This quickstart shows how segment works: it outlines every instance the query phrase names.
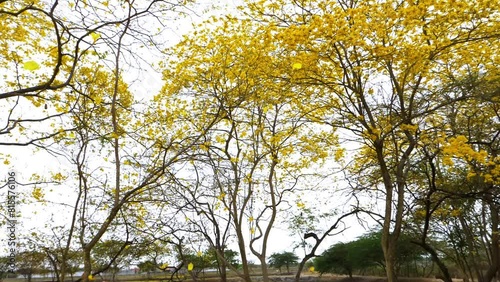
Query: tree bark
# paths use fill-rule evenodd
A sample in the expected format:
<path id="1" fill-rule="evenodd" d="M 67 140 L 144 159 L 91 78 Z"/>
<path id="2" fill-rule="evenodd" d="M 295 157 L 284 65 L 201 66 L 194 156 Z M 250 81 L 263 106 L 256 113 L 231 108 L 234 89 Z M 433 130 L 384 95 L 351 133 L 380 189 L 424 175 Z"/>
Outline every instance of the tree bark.
<path id="1" fill-rule="evenodd" d="M 483 278 L 483 282 L 491 282 L 496 276 L 500 274 L 499 272 L 500 268 L 500 247 L 499 220 L 500 222 L 499 210 L 494 200 L 492 199 L 488 199 L 488 204 L 491 214 L 491 223 L 492 227 L 491 234 L 490 253 L 491 259 L 490 265 L 488 269 Z"/>

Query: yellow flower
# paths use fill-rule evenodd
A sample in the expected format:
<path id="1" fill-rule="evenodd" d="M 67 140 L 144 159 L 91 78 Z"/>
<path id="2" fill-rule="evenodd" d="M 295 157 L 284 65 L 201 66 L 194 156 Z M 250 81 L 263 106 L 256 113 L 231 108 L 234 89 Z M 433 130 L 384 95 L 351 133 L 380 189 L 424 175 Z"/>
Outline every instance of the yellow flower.
<path id="1" fill-rule="evenodd" d="M 100 34 L 93 32 L 91 33 L 90 34 L 91 38 L 92 38 L 94 43 L 100 38 Z"/>
<path id="2" fill-rule="evenodd" d="M 27 70 L 33 71 L 39 69 L 40 67 L 40 66 L 37 62 L 33 61 L 28 61 L 24 63 L 23 68 Z"/>
<path id="3" fill-rule="evenodd" d="M 302 68 L 302 64 L 297 62 L 295 63 L 293 63 L 292 68 L 294 70 L 298 70 Z"/>

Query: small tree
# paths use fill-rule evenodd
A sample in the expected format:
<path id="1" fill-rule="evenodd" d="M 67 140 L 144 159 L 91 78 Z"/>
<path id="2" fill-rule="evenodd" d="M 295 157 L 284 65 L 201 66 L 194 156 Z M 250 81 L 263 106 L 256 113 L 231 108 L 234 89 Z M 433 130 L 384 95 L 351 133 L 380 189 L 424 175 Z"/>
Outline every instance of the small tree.
<path id="1" fill-rule="evenodd" d="M 281 253 L 274 253 L 270 256 L 269 260 L 269 264 L 270 266 L 278 268 L 281 274 L 281 267 L 286 266 L 287 270 L 287 273 L 291 273 L 289 268 L 291 264 L 292 265 L 297 264 L 298 259 L 299 259 L 297 255 L 291 252 L 283 252 Z"/>
<path id="2" fill-rule="evenodd" d="M 43 272 L 45 261 L 46 263 L 46 256 L 44 253 L 36 251 L 26 251 L 19 253 L 16 257 L 17 273 L 23 276 L 29 282 L 31 282 L 33 274 L 39 274 Z"/>
<path id="3" fill-rule="evenodd" d="M 11 260 L 10 257 L 6 256 L 2 257 L 0 257 L 0 280 L 4 278 L 15 277 L 15 275 L 11 272 L 12 270 Z"/>
<path id="4" fill-rule="evenodd" d="M 150 273 L 155 271 L 158 267 L 156 263 L 154 261 L 148 260 L 143 262 L 142 262 L 137 265 L 141 273 L 142 272 L 146 272 L 149 278 Z"/>
<path id="5" fill-rule="evenodd" d="M 349 248 L 348 244 L 344 243 L 339 243 L 334 245 L 327 250 L 319 257 L 314 260 L 314 266 L 315 270 L 321 274 L 326 273 L 336 272 L 341 273 L 345 273 L 352 277 L 353 268 L 353 264 L 352 260 L 349 255 Z"/>
<path id="6" fill-rule="evenodd" d="M 314 260 L 314 266 L 317 271 L 321 273 L 344 273 L 352 277 L 354 271 L 358 271 L 362 274 L 368 269 L 384 269 L 385 265 L 384 254 L 380 242 L 382 234 L 380 231 L 374 231 L 364 235 L 353 241 L 346 243 L 338 243 L 332 246 L 328 249 L 319 257 Z M 403 234 L 400 239 L 401 243 L 396 251 L 396 269 L 399 275 L 402 267 L 406 265 L 406 274 L 410 276 L 410 267 L 417 264 L 415 262 L 422 259 L 423 251 L 415 244 L 411 243 L 412 239 L 409 235 Z"/>
<path id="7" fill-rule="evenodd" d="M 236 251 L 230 249 L 224 251 L 224 256 L 228 264 L 232 265 L 232 266 L 236 267 L 239 265 L 238 256 L 239 258 L 239 253 Z"/>

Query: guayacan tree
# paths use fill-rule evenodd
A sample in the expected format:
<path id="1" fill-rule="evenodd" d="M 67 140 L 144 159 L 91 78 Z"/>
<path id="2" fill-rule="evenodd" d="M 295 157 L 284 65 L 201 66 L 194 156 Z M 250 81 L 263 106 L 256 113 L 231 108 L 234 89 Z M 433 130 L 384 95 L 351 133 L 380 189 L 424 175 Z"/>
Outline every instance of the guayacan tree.
<path id="1" fill-rule="evenodd" d="M 416 160 L 415 156 L 424 132 L 430 129 L 424 121 L 439 109 L 456 102 L 470 100 L 471 94 L 464 92 L 447 94 L 440 90 L 450 83 L 457 74 L 488 72 L 498 75 L 496 50 L 499 44 L 499 14 L 492 12 L 492 6 L 499 3 L 486 1 L 479 3 L 471 1 L 359 1 L 349 0 L 327 1 L 323 0 L 303 1 L 268 0 L 255 3 L 248 1 L 248 13 L 259 22 L 267 26 L 282 59 L 292 62 L 288 67 L 296 70 L 291 78 L 284 75 L 276 76 L 277 80 L 293 81 L 297 87 L 315 88 L 314 97 L 309 97 L 301 108 L 311 119 L 336 129 L 342 128 L 348 133 L 346 140 L 357 142 L 359 147 L 350 170 L 353 175 L 351 184 L 356 190 L 380 190 L 383 194 L 384 210 L 380 217 L 382 228 L 381 244 L 384 254 L 387 278 L 389 282 L 397 281 L 396 269 L 397 245 L 403 229 L 404 217 L 408 211 L 405 201 L 409 191 L 415 187 L 408 176 Z"/>
<path id="2" fill-rule="evenodd" d="M 247 254 L 251 252 L 259 261 L 265 282 L 269 280 L 267 263 L 269 239 L 280 215 L 290 208 L 290 199 L 296 200 L 295 192 L 300 186 L 305 192 L 321 179 L 319 169 L 326 159 L 334 154 L 336 146 L 335 132 L 311 125 L 303 112 L 295 110 L 303 105 L 303 98 L 313 94 L 313 90 L 297 90 L 290 81 L 280 81 L 275 78 L 284 75 L 292 77 L 294 71 L 286 67 L 292 62 L 275 56 L 277 50 L 269 30 L 264 26 L 255 25 L 252 21 L 227 17 L 217 29 L 210 27 L 198 30 L 170 50 L 177 55 L 165 64 L 164 77 L 167 83 L 156 100 L 163 105 L 169 99 L 176 100 L 178 105 L 185 105 L 187 112 L 184 117 L 188 128 L 194 128 L 205 133 L 186 155 L 183 169 L 189 177 L 177 178 L 174 193 L 169 191 L 165 196 L 167 204 L 175 203 L 179 208 L 186 226 L 183 230 L 203 235 L 221 259 L 230 236 L 235 236 L 241 258 L 242 270 L 232 269 L 246 281 L 251 281 Z M 220 23 L 215 18 L 207 23 L 217 27 Z M 305 205 L 297 201 L 297 207 L 301 209 Z M 315 169 L 319 173 L 310 173 Z"/>
<path id="3" fill-rule="evenodd" d="M 48 204 L 53 182 L 73 189 L 59 189 L 57 207 L 69 212 L 57 235 L 52 252 L 45 252 L 58 268 L 58 281 L 63 282 L 71 271 L 70 258 L 81 257 L 84 264 L 83 282 L 100 272 L 94 256 L 104 252 L 100 245 L 113 236 L 120 237 L 118 248 L 100 264 L 110 266 L 142 237 L 169 244 L 191 261 L 186 245 L 197 243 L 214 251 L 223 279 L 227 265 L 247 282 L 251 281 L 248 253 L 258 258 L 264 279 L 268 281 L 268 245 L 280 216 L 292 209 L 298 213 L 293 222 L 305 248 L 311 238 L 317 241 L 299 265 L 299 269 L 313 256 L 320 243 L 340 224 L 337 220 L 321 237 L 313 224 L 320 219 L 299 197 L 330 186 L 333 168 L 341 161 L 350 196 L 357 198 L 360 194 L 378 197 L 374 206 L 383 206 L 382 212 L 360 205 L 354 211 L 365 211 L 382 226 L 379 236 L 337 246 L 337 252 L 360 258 L 355 246 L 380 241 L 383 264 L 389 282 L 396 282 L 406 226 L 420 235 L 412 240 L 428 253 L 441 270 L 446 281 L 452 281 L 443 260 L 454 260 L 467 278 L 490 282 L 498 274 L 500 257 L 499 212 L 499 78 L 500 17 L 496 9 L 498 1 L 443 0 L 439 1 L 275 0 L 247 1 L 239 14 L 208 20 L 175 46 L 160 51 L 165 19 L 190 1 L 0 1 L 0 64 L 7 69 L 0 84 L 1 145 L 34 145 L 55 156 L 65 169 L 32 179 L 39 184 L 30 194 L 37 203 Z M 147 58 L 158 53 L 162 56 L 156 67 L 163 72 L 163 89 L 150 95 L 146 86 L 130 79 L 131 70 L 154 69 Z M 226 247 L 234 241 L 238 246 L 241 270 L 232 265 Z M 356 268 L 346 259 L 337 263 L 350 274 Z M 12 157 L 4 153 L 1 165 L 10 165 Z"/>

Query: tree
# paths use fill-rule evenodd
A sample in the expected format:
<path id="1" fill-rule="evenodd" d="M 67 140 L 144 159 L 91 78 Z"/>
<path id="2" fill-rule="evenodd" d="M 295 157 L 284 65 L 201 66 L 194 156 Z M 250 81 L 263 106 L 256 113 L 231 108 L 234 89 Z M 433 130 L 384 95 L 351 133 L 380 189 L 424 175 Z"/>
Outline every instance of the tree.
<path id="1" fill-rule="evenodd" d="M 500 241 L 499 230 L 500 226 L 499 209 L 499 202 L 493 199 L 498 198 L 498 192 L 500 164 L 498 157 L 500 146 L 499 140 L 500 136 L 498 117 L 500 113 L 498 103 L 499 83 L 494 71 L 481 75 L 479 72 L 459 81 L 467 86 L 466 90 L 474 95 L 474 99 L 465 103 L 461 103 L 447 109 L 449 113 L 449 119 L 454 135 L 447 139 L 443 147 L 443 164 L 449 172 L 458 175 L 463 184 L 459 191 L 449 191 L 460 201 L 447 201 L 455 212 L 454 216 L 458 220 L 457 224 L 463 235 L 469 252 L 466 256 L 470 259 L 468 264 L 472 267 L 479 281 L 490 281 L 500 273 Z M 482 263 L 488 266 L 483 269 Z"/>
<path id="2" fill-rule="evenodd" d="M 66 211 L 71 207 L 64 240 L 58 247 L 62 250 L 58 280 L 63 282 L 71 266 L 67 265 L 72 249 L 81 252 L 84 265 L 82 280 L 87 281 L 93 274 L 91 256 L 93 249 L 106 233 L 111 230 L 125 237 L 131 234 L 127 226 L 126 212 L 136 212 L 140 205 L 129 204 L 131 199 L 150 187 L 163 175 L 170 162 L 164 153 L 170 149 L 161 147 L 167 143 L 151 139 L 140 122 L 132 127 L 133 105 L 138 106 L 129 88 L 124 70 L 131 67 L 137 70 L 151 68 L 149 56 L 141 57 L 140 47 L 146 46 L 151 55 L 164 42 L 161 38 L 163 23 L 191 1 L 175 3 L 154 0 L 129 2 L 87 1 L 64 2 L 54 1 L 0 1 L 0 18 L 1 49 L 0 62 L 9 69 L 0 85 L 0 100 L 3 116 L 0 132 L 4 137 L 0 145 L 34 145 L 58 156 L 58 160 L 67 165 L 66 160 L 75 170 L 66 177 L 59 171 L 40 178 L 49 178 L 51 182 L 64 183 L 66 187 L 76 187 L 70 197 L 75 201 L 69 206 L 65 196 L 61 207 Z M 51 191 L 51 187 L 44 191 L 42 183 L 37 189 L 36 200 L 43 202 L 43 195 Z M 103 156 L 105 161 L 97 165 L 94 160 Z M 151 165 L 138 164 L 148 158 Z M 132 180 L 126 185 L 121 181 L 127 177 Z M 149 119 L 142 115 L 142 122 L 148 123 Z M 128 175 L 124 174 L 125 166 L 129 166 Z M 75 248 L 75 240 L 79 244 L 79 248 Z M 3 163 L 9 165 L 9 158 Z M 142 151 L 132 149 L 142 147 Z M 114 179 L 112 185 L 108 179 Z"/>
<path id="3" fill-rule="evenodd" d="M 38 251 L 32 250 L 29 250 L 18 253 L 16 257 L 16 261 L 17 273 L 23 276 L 28 282 L 32 281 L 33 274 L 38 274 L 43 273 L 46 266 L 46 257 L 44 253 Z"/>
<path id="4" fill-rule="evenodd" d="M 419 259 L 420 254 L 406 243 L 405 227 L 410 226 L 420 237 L 410 239 L 425 249 L 442 271 L 445 281 L 452 281 L 444 261 L 453 260 L 467 277 L 489 282 L 498 274 L 500 257 L 498 186 L 499 173 L 498 80 L 499 21 L 495 3 L 460 0 L 427 1 L 285 0 L 248 1 L 241 14 L 220 18 L 214 17 L 175 46 L 160 52 L 162 40 L 158 36 L 170 11 L 175 12 L 189 1 L 75 1 L 0 1 L 0 63 L 8 69 L 0 83 L 0 108 L 4 109 L 0 135 L 5 136 L 0 145 L 34 145 L 55 156 L 62 165 L 72 168 L 37 177 L 32 198 L 48 205 L 43 194 L 50 194 L 55 181 L 66 188 L 57 212 L 69 215 L 67 222 L 49 230 L 57 236 L 40 244 L 60 282 L 73 272 L 72 258 L 80 257 L 84 265 L 83 282 L 119 264 L 137 243 L 166 244 L 177 252 L 180 262 L 175 271 L 186 267 L 194 272 L 216 263 L 223 281 L 229 266 L 246 282 L 251 282 L 248 252 L 259 260 L 264 282 L 268 282 L 268 243 L 281 216 L 293 209 L 296 234 L 300 234 L 305 252 L 295 279 L 321 243 L 346 217 L 363 210 L 380 224 L 381 233 L 337 247 L 366 266 L 338 262 L 347 273 L 377 263 L 385 267 L 388 282 L 396 281 L 403 263 Z M 299 198 L 303 194 L 331 186 L 333 169 L 349 148 L 349 161 L 341 164 L 352 199 L 367 195 L 384 207 L 382 213 L 362 205 L 348 211 L 322 231 L 314 226 L 324 215 L 315 213 Z M 141 50 L 164 55 L 157 67 L 163 71 L 163 88 L 151 98 L 147 89 L 130 78 L 129 69 L 151 68 Z M 238 244 L 241 270 L 231 263 L 232 255 L 226 248 L 232 242 Z M 360 249 L 374 248 L 379 240 L 382 248 L 364 256 Z M 214 253 L 192 256 L 200 249 L 208 249 Z M 155 252 L 154 263 L 166 260 Z M 3 163 L 8 166 L 11 158 L 5 154 Z"/>
<path id="5" fill-rule="evenodd" d="M 2 110 L 2 123 L 0 127 L 0 133 L 3 137 L 0 146 L 24 146 L 33 145 L 40 148 L 48 145 L 42 141 L 62 135 L 72 128 L 67 128 L 63 117 L 72 110 L 77 100 L 82 97 L 72 86 L 80 68 L 99 63 L 109 65 L 113 63 L 114 58 L 108 58 L 109 54 L 121 53 L 126 55 L 129 62 L 135 67 L 144 68 L 145 58 L 141 58 L 137 49 L 145 46 L 147 41 L 155 47 L 163 43 L 159 41 L 160 36 L 156 36 L 144 28 L 143 21 L 149 21 L 149 28 L 155 25 L 155 20 L 159 18 L 169 19 L 169 11 L 182 9 L 183 5 L 176 3 L 167 4 L 163 1 L 137 2 L 127 6 L 123 3 L 109 3 L 109 1 L 62 3 L 58 1 L 8 1 L 2 1 L 0 16 L 2 20 L 0 45 L 1 47 L 0 64 L 9 71 L 5 73 L 0 86 L 0 99 Z M 126 44 L 117 49 L 121 30 L 125 27 L 128 31 L 125 40 Z M 155 53 L 155 48 L 147 48 L 150 53 Z M 159 30 L 156 35 L 161 35 L 164 30 Z"/>
<path id="6" fill-rule="evenodd" d="M 454 103 L 442 108 L 429 121 L 434 129 L 426 131 L 419 151 L 423 160 L 417 170 L 417 174 L 424 175 L 426 190 L 417 192 L 415 222 L 422 233 L 422 239 L 418 244 L 428 252 L 440 268 L 444 281 L 451 281 L 451 276 L 442 260 L 451 258 L 460 269 L 466 280 L 475 276 L 482 280 L 489 281 L 496 268 L 494 263 L 495 247 L 490 248 L 490 242 L 487 238 L 496 225 L 494 215 L 490 220 L 486 214 L 496 214 L 497 205 L 487 199 L 495 193 L 495 169 L 498 165 L 494 162 L 498 141 L 498 125 L 493 117 L 498 116 L 498 109 L 490 103 L 496 103 L 491 99 L 498 90 L 498 81 L 489 77 L 495 72 L 480 74 L 455 75 L 453 81 L 443 92 L 466 93 L 471 99 Z M 451 251 L 441 243 L 435 246 L 425 241 L 427 236 L 437 238 L 437 243 L 447 241 L 452 244 L 454 251 Z M 482 269 L 485 264 L 490 265 L 488 274 Z M 445 123 L 440 126 L 435 123 L 441 119 Z M 441 222 L 447 222 L 447 226 L 443 226 Z M 490 237 L 495 241 L 495 235 Z"/>
<path id="7" fill-rule="evenodd" d="M 317 271 L 321 274 L 326 273 L 341 273 L 339 274 L 347 273 L 352 279 L 353 269 L 353 262 L 349 255 L 348 245 L 344 243 L 337 243 L 329 248 L 324 252 L 319 257 L 315 258 L 313 263 L 315 271 Z"/>
<path id="8" fill-rule="evenodd" d="M 0 257 L 0 279 L 9 278 L 9 277 L 14 278 L 16 278 L 13 276 L 17 276 L 14 273 L 15 269 L 13 264 L 13 260 L 9 257 Z"/>
<path id="9" fill-rule="evenodd" d="M 141 272 L 146 272 L 148 275 L 148 279 L 150 273 L 153 272 L 158 269 L 158 267 L 156 263 L 150 260 L 141 262 L 137 265 Z"/>
<path id="10" fill-rule="evenodd" d="M 375 267 L 384 268 L 384 255 L 380 243 L 381 232 L 374 231 L 362 236 L 356 240 L 346 243 L 338 243 L 332 246 L 324 252 L 317 258 L 314 259 L 314 264 L 315 270 L 321 273 L 345 273 L 352 277 L 354 271 L 363 271 Z"/>
<path id="11" fill-rule="evenodd" d="M 372 267 L 385 267 L 384 254 L 382 249 L 380 245 L 381 233 L 383 232 L 377 231 L 373 231 L 358 238 L 358 239 L 348 243 L 349 253 L 350 260 L 354 262 L 354 268 L 362 271 L 365 269 Z M 403 262 L 402 258 L 398 255 L 397 260 L 398 264 Z"/>
<path id="12" fill-rule="evenodd" d="M 169 280 L 173 280 L 173 278 L 181 268 L 173 266 L 167 263 L 168 258 L 172 256 L 172 250 L 170 245 L 162 243 L 161 241 L 156 239 L 152 239 L 148 240 L 147 237 L 149 237 L 147 233 L 142 233 L 142 242 L 135 245 L 135 250 L 132 257 L 134 261 L 142 261 L 137 264 L 139 271 L 147 273 L 149 280 L 151 272 L 160 271 L 172 274 Z"/>
<path id="13" fill-rule="evenodd" d="M 295 253 L 291 252 L 284 252 L 280 253 L 274 253 L 270 255 L 269 260 L 269 265 L 272 267 L 278 268 L 281 274 L 281 269 L 284 265 L 285 266 L 287 270 L 287 274 L 290 273 L 290 265 L 296 265 L 299 258 L 298 257 Z"/>
<path id="14" fill-rule="evenodd" d="M 67 115 L 61 118 L 64 130 L 56 129 L 58 133 L 44 144 L 55 154 L 61 156 L 75 168 L 68 179 L 59 172 L 57 180 L 75 188 L 72 208 L 62 254 L 61 281 L 65 279 L 68 254 L 77 241 L 83 257 L 84 271 L 81 279 L 85 281 L 102 270 L 93 268 L 92 254 L 107 232 L 112 232 L 124 239 L 123 247 L 128 246 L 135 235 L 129 226 L 134 224 L 128 220 L 131 213 L 140 216 L 144 209 L 140 203 L 131 201 L 146 190 L 159 187 L 162 182 L 171 177 L 165 171 L 182 153 L 190 138 L 197 138 L 192 135 L 178 135 L 178 140 L 169 130 L 175 131 L 164 121 L 171 117 L 166 113 L 160 125 L 157 119 L 157 109 L 145 108 L 138 114 L 133 107 L 139 106 L 125 78 L 124 69 L 136 63 L 127 63 L 140 57 L 135 52 L 148 41 L 155 47 L 158 42 L 150 31 L 144 29 L 144 21 L 155 21 L 160 15 L 165 21 L 168 12 L 182 7 L 181 3 L 168 3 L 161 1 L 111 3 L 107 1 L 92 3 L 75 2 L 69 5 L 78 19 L 67 18 L 68 13 L 54 18 L 54 23 L 67 23 L 68 27 L 62 29 L 72 37 L 72 32 L 83 34 L 76 38 L 77 43 L 85 44 L 85 49 L 94 55 L 85 62 L 75 53 L 70 76 L 63 83 L 69 94 L 54 98 Z M 152 140 L 153 129 L 157 131 L 157 136 L 171 136 L 171 140 Z M 55 88 L 45 83 L 37 88 L 29 88 L 33 92 Z M 33 98 L 37 105 L 43 106 L 43 91 Z M 54 2 L 50 13 L 57 13 L 58 0 Z M 156 121 L 157 127 L 148 127 L 152 121 Z M 28 93 L 28 90 L 15 90 L 16 93 Z M 169 134 L 158 133 L 162 130 L 168 130 Z M 77 61 L 83 65 L 75 66 Z M 28 11 L 34 7 L 28 5 Z M 181 148 L 174 144 L 182 144 Z M 34 66 L 33 62 L 27 67 Z"/>
<path id="15" fill-rule="evenodd" d="M 213 257 L 206 253 L 199 252 L 198 254 L 185 253 L 179 259 L 183 261 L 185 266 L 190 273 L 194 280 L 197 280 L 202 272 L 204 275 L 204 270 L 207 268 L 216 266 L 216 260 L 213 260 Z"/>
<path id="16" fill-rule="evenodd" d="M 295 110 L 302 105 L 304 97 L 311 94 L 305 91 L 296 91 L 288 81 L 277 83 L 276 78 L 280 73 L 272 73 L 288 63 L 274 58 L 275 47 L 268 32 L 246 21 L 240 21 L 228 16 L 220 29 L 196 30 L 196 36 L 188 37 L 171 51 L 179 57 L 166 63 L 165 78 L 168 82 L 162 93 L 163 97 L 177 97 L 178 104 L 186 104 L 190 114 L 185 117 L 188 122 L 205 134 L 186 160 L 185 170 L 192 178 L 179 178 L 175 190 L 178 194 L 167 193 L 168 203 L 177 203 L 180 207 L 188 229 L 203 235 L 217 251 L 220 258 L 223 254 L 223 247 L 231 231 L 236 236 L 242 267 L 241 277 L 247 281 L 251 280 L 247 255 L 248 250 L 259 260 L 264 278 L 268 282 L 267 255 L 268 241 L 279 214 L 287 209 L 287 199 L 294 196 L 295 189 L 301 184 L 311 188 L 321 173 L 319 168 L 335 147 L 335 133 L 314 128 L 303 118 L 304 114 Z M 317 168 L 318 172 L 313 174 L 308 171 Z"/>
<path id="17" fill-rule="evenodd" d="M 343 224 L 343 220 L 348 217 L 357 213 L 361 210 L 358 209 L 353 209 L 355 210 L 345 213 L 337 218 L 335 222 L 326 230 L 322 232 L 319 236 L 314 232 L 309 232 L 304 234 L 304 241 L 310 238 L 315 239 L 314 243 L 308 252 L 307 251 L 299 264 L 295 278 L 296 282 L 300 281 L 300 276 L 304 267 L 309 260 L 313 258 L 317 257 L 316 252 L 324 240 L 329 236 Z M 342 229 L 336 233 L 339 234 L 346 229 Z M 308 211 L 308 209 L 305 210 Z"/>
<path id="18" fill-rule="evenodd" d="M 96 245 L 92 253 L 93 265 L 99 272 L 104 271 L 110 271 L 112 275 L 111 280 L 115 282 L 116 274 L 125 267 L 129 266 L 133 261 L 139 257 L 141 253 L 145 251 L 141 245 L 130 242 L 126 242 L 114 239 L 100 242 Z"/>
<path id="19" fill-rule="evenodd" d="M 87 30 L 82 21 L 62 20 L 66 8 L 57 1 L 18 1 L 14 3 L 10 1 L 3 1 L 0 14 L 2 18 L 1 37 L 2 52 L 0 64 L 11 71 L 7 71 L 0 87 L 0 98 L 3 116 L 0 131 L 4 138 L 0 145 L 13 145 L 24 146 L 32 144 L 36 146 L 42 145 L 38 142 L 59 135 L 59 127 L 52 131 L 48 125 L 58 123 L 56 119 L 71 110 L 71 104 L 64 103 L 65 98 L 76 98 L 66 90 L 73 76 L 78 64 L 88 60 L 88 52 L 92 45 L 89 35 L 93 32 L 98 32 L 109 23 L 97 23 L 91 30 Z M 42 124 L 48 128 L 41 131 L 31 128 L 30 124 Z M 32 111 L 29 115 L 27 109 Z"/>
<path id="20" fill-rule="evenodd" d="M 343 273 L 347 274 L 351 277 L 356 271 L 362 274 L 367 270 L 375 268 L 384 269 L 385 267 L 384 253 L 380 245 L 381 231 L 373 231 L 364 235 L 353 241 L 345 243 L 339 243 L 335 244 L 322 253 L 320 256 L 314 259 L 314 264 L 315 270 L 321 273 Z M 411 243 L 412 238 L 405 233 L 401 239 L 401 243 L 398 248 L 397 253 L 397 266 L 398 274 L 402 274 L 403 267 L 406 266 L 407 269 L 411 266 L 422 260 L 423 251 L 415 244 Z M 406 276 L 409 276 L 409 269 Z"/>
<path id="21" fill-rule="evenodd" d="M 397 281 L 395 264 L 397 245 L 403 225 L 403 218 L 406 213 L 405 198 L 410 185 L 408 177 L 419 141 L 422 122 L 427 116 L 451 102 L 468 99 L 467 95 L 444 96 L 436 89 L 436 85 L 446 85 L 453 74 L 462 72 L 464 67 L 477 70 L 480 65 L 492 70 L 496 60 L 488 55 L 478 55 L 486 48 L 498 45 L 498 19 L 490 13 L 489 5 L 477 5 L 468 1 L 445 1 L 437 5 L 428 1 L 410 2 L 387 1 L 381 2 L 353 1 L 299 1 L 292 4 L 286 1 L 270 0 L 250 4 L 250 14 L 260 22 L 266 24 L 281 48 L 280 57 L 295 61 L 289 67 L 296 70 L 293 76 L 279 75 L 283 80 L 296 82 L 297 87 L 314 88 L 316 94 L 305 107 L 309 112 L 312 119 L 350 132 L 349 141 L 354 139 L 361 144 L 356 163 L 350 170 L 355 174 L 356 190 L 379 189 L 384 193 L 384 211 L 380 218 L 383 228 L 381 241 L 384 253 L 388 281 Z M 468 11 L 474 11 L 474 16 L 464 16 Z M 494 49 L 488 49 L 487 54 L 494 54 Z M 488 22 L 484 26 L 478 22 Z"/>

